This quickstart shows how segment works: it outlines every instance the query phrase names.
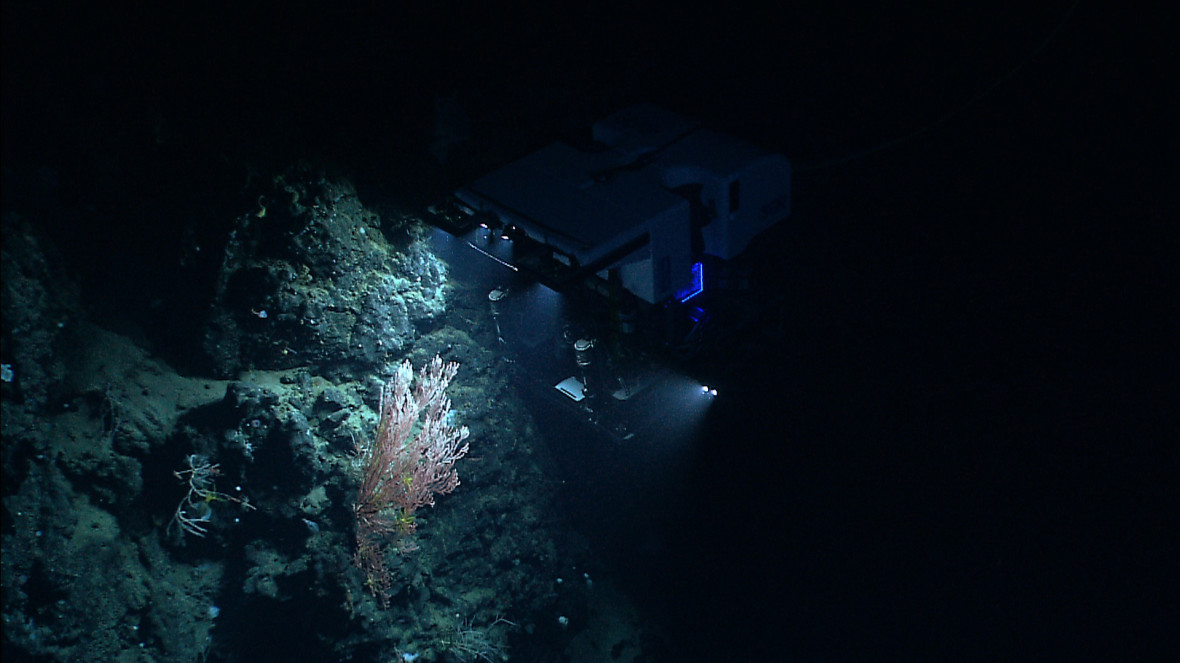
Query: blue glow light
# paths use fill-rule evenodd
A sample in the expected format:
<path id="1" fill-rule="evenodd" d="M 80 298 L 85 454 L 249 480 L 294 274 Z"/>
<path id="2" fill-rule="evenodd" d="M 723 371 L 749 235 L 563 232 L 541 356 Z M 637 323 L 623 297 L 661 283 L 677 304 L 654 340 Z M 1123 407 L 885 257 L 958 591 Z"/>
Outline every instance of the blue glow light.
<path id="1" fill-rule="evenodd" d="M 703 276 L 703 263 L 697 262 L 692 265 L 692 283 L 687 289 L 678 293 L 679 302 L 684 303 L 703 292 L 704 287 Z"/>

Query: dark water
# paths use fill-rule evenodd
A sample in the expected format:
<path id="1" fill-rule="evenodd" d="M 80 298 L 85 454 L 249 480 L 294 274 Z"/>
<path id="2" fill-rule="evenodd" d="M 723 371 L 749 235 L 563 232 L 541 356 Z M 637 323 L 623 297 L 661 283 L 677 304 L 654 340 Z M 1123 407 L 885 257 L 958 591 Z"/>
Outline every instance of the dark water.
<path id="1" fill-rule="evenodd" d="M 784 153 L 797 167 L 792 216 L 758 240 L 744 260 L 767 296 L 757 325 L 719 344 L 695 364 L 724 387 L 699 424 L 629 445 L 606 439 L 547 405 L 542 390 L 520 389 L 556 462 L 564 517 L 596 553 L 588 571 L 618 586 L 664 634 L 656 660 L 1027 659 L 1155 647 L 1177 618 L 1164 519 L 1156 515 L 1175 476 L 1174 430 L 1131 431 L 1158 420 L 1165 403 L 1151 339 L 1162 323 L 1139 324 L 1141 305 L 1151 311 L 1171 253 L 1140 229 L 1157 230 L 1176 218 L 1165 205 L 1156 113 L 1162 104 L 1140 18 L 1103 15 L 1066 1 L 1053 6 L 944 11 L 789 8 L 772 17 L 731 8 L 677 9 L 597 3 L 504 14 L 463 6 L 201 10 L 180 17 L 170 9 L 6 5 L 4 27 L 4 147 L 5 207 L 32 216 L 84 283 L 98 321 L 131 321 L 165 355 L 192 340 L 184 312 L 199 309 L 215 267 L 208 255 L 175 248 L 217 242 L 242 182 L 221 164 L 248 163 L 264 176 L 303 157 L 355 180 L 366 202 L 385 212 L 431 201 L 464 181 L 631 102 L 654 101 Z M 471 137 L 444 167 L 429 160 L 437 97 L 453 94 L 471 117 Z M 518 341 L 542 349 L 553 335 L 547 325 L 523 325 Z M 292 625 L 285 614 L 258 623 Z"/>

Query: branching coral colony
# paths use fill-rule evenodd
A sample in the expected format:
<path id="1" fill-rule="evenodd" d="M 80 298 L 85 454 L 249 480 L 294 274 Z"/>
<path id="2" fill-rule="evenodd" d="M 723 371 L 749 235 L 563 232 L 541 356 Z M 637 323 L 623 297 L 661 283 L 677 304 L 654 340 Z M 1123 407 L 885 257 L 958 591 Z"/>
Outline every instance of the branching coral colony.
<path id="1" fill-rule="evenodd" d="M 246 499 L 220 492 L 214 488 L 214 478 L 220 474 L 219 464 L 211 464 L 208 459 L 199 454 L 190 454 L 186 459 L 189 469 L 174 471 L 174 477 L 188 484 L 188 492 L 177 507 L 169 526 L 176 524 L 183 531 L 198 537 L 204 537 L 208 531 L 208 526 L 213 514 L 212 503 L 218 501 L 234 502 L 251 511 L 255 508 Z"/>
<path id="2" fill-rule="evenodd" d="M 365 576 L 368 589 L 385 605 L 390 597 L 391 578 L 385 560 L 391 541 L 401 553 L 417 548 L 412 536 L 416 527 L 415 513 L 421 506 L 434 506 L 434 495 L 450 494 L 460 483 L 454 464 L 468 452 L 469 446 L 465 441 L 469 433 L 465 426 L 456 428 L 448 424 L 451 402 L 444 392 L 458 370 L 458 363 L 445 363 L 438 355 L 414 376 L 413 367 L 408 360 L 402 363 L 382 391 L 377 431 L 372 440 L 358 444 L 357 453 L 361 468 L 360 486 L 355 506 L 357 551 L 353 560 Z"/>

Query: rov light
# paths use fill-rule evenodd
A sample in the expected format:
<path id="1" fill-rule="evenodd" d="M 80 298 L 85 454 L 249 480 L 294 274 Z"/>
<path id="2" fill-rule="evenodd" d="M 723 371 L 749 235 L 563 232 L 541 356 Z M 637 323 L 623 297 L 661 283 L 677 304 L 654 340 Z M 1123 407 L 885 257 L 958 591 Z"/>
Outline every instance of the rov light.
<path id="1" fill-rule="evenodd" d="M 495 230 L 501 227 L 503 223 L 499 216 L 495 213 L 490 211 L 482 211 L 475 214 L 478 220 L 478 226 L 486 230 Z"/>
<path id="2" fill-rule="evenodd" d="M 704 288 L 703 264 L 700 262 L 695 262 L 691 268 L 692 282 L 688 287 L 677 293 L 678 300 L 682 303 L 684 303 L 703 292 Z"/>
<path id="3" fill-rule="evenodd" d="M 481 229 L 486 231 L 490 234 L 497 232 L 499 228 L 503 225 L 499 218 L 495 215 L 490 213 L 480 214 L 478 225 Z"/>
<path id="4" fill-rule="evenodd" d="M 716 388 L 712 388 L 707 385 L 701 385 L 700 390 L 701 394 L 706 395 L 711 397 L 715 397 L 719 394 Z"/>

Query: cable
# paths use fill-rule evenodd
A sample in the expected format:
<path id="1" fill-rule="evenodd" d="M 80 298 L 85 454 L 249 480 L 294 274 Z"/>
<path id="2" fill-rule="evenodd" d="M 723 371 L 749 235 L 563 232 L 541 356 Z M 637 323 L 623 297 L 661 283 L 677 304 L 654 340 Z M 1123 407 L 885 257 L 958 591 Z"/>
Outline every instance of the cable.
<path id="1" fill-rule="evenodd" d="M 1081 1 L 1077 0 L 1068 9 L 1045 38 L 1024 58 L 1012 68 L 965 102 L 927 124 L 907 134 L 883 142 L 868 148 L 815 164 L 798 166 L 793 169 L 795 173 L 805 173 L 818 171 L 842 165 L 881 151 L 893 148 L 916 138 L 944 124 L 990 95 L 1010 80 L 1049 45 L 1069 20 Z"/>

